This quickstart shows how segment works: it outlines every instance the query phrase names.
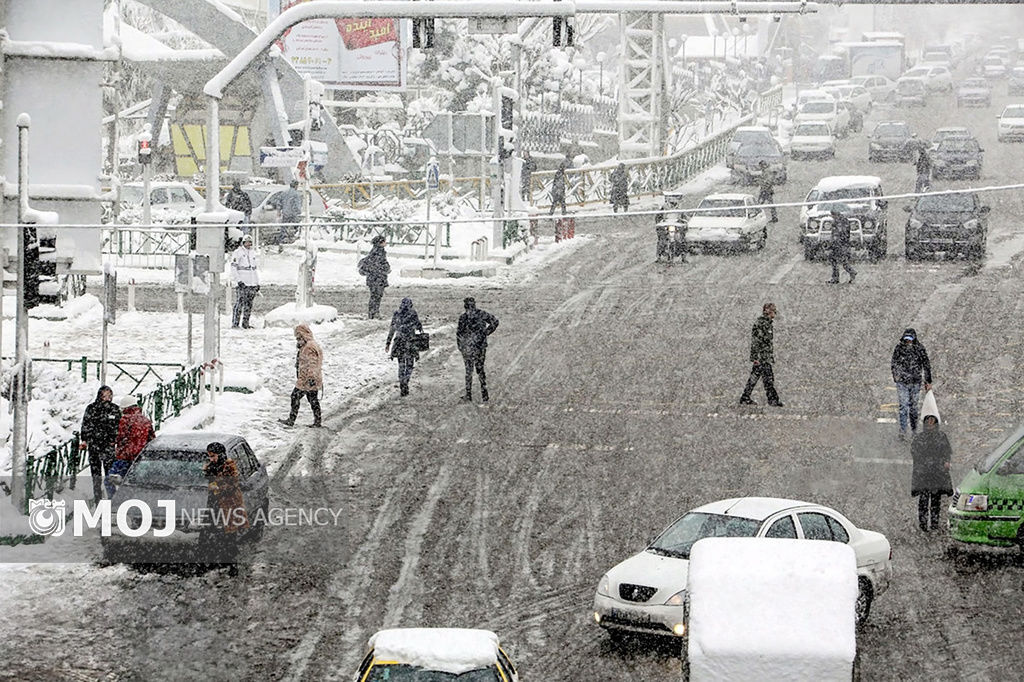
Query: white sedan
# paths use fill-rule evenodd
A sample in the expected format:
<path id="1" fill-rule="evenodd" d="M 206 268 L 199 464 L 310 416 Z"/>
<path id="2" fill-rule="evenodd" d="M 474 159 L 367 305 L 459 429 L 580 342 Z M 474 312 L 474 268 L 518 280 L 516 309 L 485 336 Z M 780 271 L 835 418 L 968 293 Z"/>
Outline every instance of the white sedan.
<path id="1" fill-rule="evenodd" d="M 873 598 L 887 589 L 892 577 L 892 556 L 890 544 L 883 534 L 858 528 L 839 512 L 824 506 L 787 499 L 749 497 L 723 500 L 704 505 L 686 513 L 667 528 L 644 550 L 615 566 L 600 579 L 593 602 L 593 616 L 596 623 L 614 634 L 625 631 L 679 637 L 685 636 L 687 631 L 686 600 L 690 549 L 698 540 L 709 537 L 763 537 L 834 541 L 849 545 L 856 555 L 859 589 L 856 610 L 857 623 L 867 620 Z"/>
<path id="2" fill-rule="evenodd" d="M 827 123 L 818 121 L 801 122 L 795 126 L 790 140 L 790 151 L 793 159 L 816 156 L 831 158 L 835 156 L 835 140 Z"/>
<path id="3" fill-rule="evenodd" d="M 709 247 L 714 246 L 725 246 L 746 248 L 752 245 L 759 249 L 764 248 L 767 240 L 767 217 L 764 209 L 756 208 L 756 201 L 751 194 L 732 193 L 710 195 L 702 199 L 696 210 L 690 215 L 686 237 L 688 243 Z"/>
<path id="4" fill-rule="evenodd" d="M 952 92 L 953 90 L 952 75 L 947 67 L 938 65 L 925 65 L 916 66 L 903 74 L 902 78 L 920 78 L 925 81 L 926 87 L 929 92 L 941 91 Z"/>
<path id="5" fill-rule="evenodd" d="M 865 88 L 871 96 L 873 102 L 887 102 L 892 100 L 895 95 L 896 89 L 896 82 L 883 75 L 862 75 L 851 78 L 852 82 Z"/>
<path id="6" fill-rule="evenodd" d="M 1020 140 L 1024 139 L 1024 105 L 1016 104 L 1011 104 L 1006 106 L 998 118 L 997 133 L 998 141 L 1003 142 L 1013 140 Z"/>

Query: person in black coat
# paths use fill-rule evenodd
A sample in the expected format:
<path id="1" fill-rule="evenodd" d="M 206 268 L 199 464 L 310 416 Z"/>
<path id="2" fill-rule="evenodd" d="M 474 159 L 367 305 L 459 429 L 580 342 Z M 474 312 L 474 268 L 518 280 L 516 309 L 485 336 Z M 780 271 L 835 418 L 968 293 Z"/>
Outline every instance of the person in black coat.
<path id="1" fill-rule="evenodd" d="M 752 365 L 751 372 L 739 402 L 743 405 L 757 405 L 751 396 L 753 390 L 759 380 L 763 380 L 768 405 L 783 407 L 774 385 L 773 366 L 774 362 L 773 343 L 773 320 L 777 313 L 777 307 L 770 302 L 763 305 L 763 314 L 755 322 L 752 328 L 750 358 Z"/>
<path id="2" fill-rule="evenodd" d="M 930 182 L 932 170 L 932 165 L 927 151 L 927 147 L 922 145 L 918 149 L 918 155 L 916 163 L 916 176 L 915 193 L 923 192 L 928 190 Z"/>
<path id="3" fill-rule="evenodd" d="M 487 345 L 487 337 L 497 329 L 499 322 L 495 316 L 477 308 L 474 297 L 464 298 L 465 311 L 460 317 L 457 330 L 457 344 L 464 361 L 466 373 L 466 391 L 461 400 L 472 401 L 472 380 L 474 368 L 479 377 L 482 401 L 487 403 L 489 399 L 486 380 L 485 364 Z"/>
<path id="4" fill-rule="evenodd" d="M 391 325 L 385 346 L 386 351 L 390 346 L 390 357 L 399 361 L 399 376 L 400 396 L 406 396 L 409 392 L 409 383 L 415 362 L 420 356 L 411 343 L 412 336 L 418 332 L 423 333 L 423 327 L 413 306 L 413 301 L 409 298 L 403 298 L 399 308 L 393 313 Z"/>
<path id="5" fill-rule="evenodd" d="M 918 518 L 920 529 L 926 531 L 938 529 L 939 511 L 942 495 L 953 495 L 952 485 L 949 471 L 952 450 L 948 438 L 938 427 L 939 421 L 937 415 L 928 414 L 923 419 L 924 428 L 915 436 L 911 445 L 913 464 L 911 487 L 911 496 L 918 496 Z"/>
<path id="6" fill-rule="evenodd" d="M 521 198 L 525 201 L 530 201 L 532 175 L 537 169 L 537 164 L 528 151 L 524 151 L 523 155 L 520 180 L 521 186 Z"/>
<path id="7" fill-rule="evenodd" d="M 610 174 L 609 178 L 611 183 L 610 202 L 613 207 L 613 212 L 617 212 L 621 206 L 624 211 L 628 211 L 629 203 L 628 189 L 629 181 L 629 177 L 628 172 L 624 163 L 620 163 Z"/>
<path id="8" fill-rule="evenodd" d="M 230 209 L 238 210 L 244 214 L 244 222 L 250 223 L 253 206 L 250 198 L 247 193 L 242 190 L 240 184 L 239 180 L 233 181 L 232 187 L 225 196 L 224 201 L 224 206 Z"/>
<path id="9" fill-rule="evenodd" d="M 832 276 L 828 283 L 839 283 L 839 265 L 849 274 L 849 283 L 853 283 L 857 274 L 851 263 L 852 254 L 851 245 L 851 225 L 849 219 L 841 213 L 839 209 L 833 209 L 831 213 L 832 223 L 830 258 L 832 270 Z"/>
<path id="10" fill-rule="evenodd" d="M 97 504 L 103 497 L 103 478 L 115 461 L 115 447 L 121 416 L 121 410 L 112 400 L 114 391 L 108 386 L 102 386 L 98 390 L 96 400 L 88 405 L 85 411 L 80 433 L 80 450 L 88 450 L 90 469 L 93 484 L 94 500 Z"/>
<path id="11" fill-rule="evenodd" d="M 559 165 L 553 178 L 551 194 L 552 200 L 549 215 L 553 214 L 556 206 L 560 204 L 562 215 L 565 215 L 567 211 L 566 202 L 566 171 L 567 165 L 564 160 Z"/>
<path id="12" fill-rule="evenodd" d="M 759 179 L 759 191 L 757 199 L 757 203 L 761 205 L 766 205 L 765 212 L 770 214 L 770 223 L 778 223 L 776 207 L 774 205 L 775 200 L 774 191 L 774 175 L 770 170 L 766 161 L 762 160 L 759 163 L 759 168 L 761 172 Z"/>
<path id="13" fill-rule="evenodd" d="M 382 235 L 377 235 L 371 240 L 372 248 L 368 255 L 359 261 L 358 267 L 359 273 L 365 277 L 370 293 L 368 308 L 368 319 L 378 318 L 380 305 L 384 290 L 388 285 L 388 275 L 391 270 L 384 247 L 387 239 Z"/>
<path id="14" fill-rule="evenodd" d="M 891 362 L 891 372 L 897 388 L 899 407 L 899 418 L 900 438 L 906 438 L 908 423 L 913 432 L 917 432 L 918 414 L 918 399 L 923 374 L 925 391 L 931 390 L 932 376 L 929 358 L 926 350 L 917 337 L 915 329 L 907 327 L 893 351 Z"/>

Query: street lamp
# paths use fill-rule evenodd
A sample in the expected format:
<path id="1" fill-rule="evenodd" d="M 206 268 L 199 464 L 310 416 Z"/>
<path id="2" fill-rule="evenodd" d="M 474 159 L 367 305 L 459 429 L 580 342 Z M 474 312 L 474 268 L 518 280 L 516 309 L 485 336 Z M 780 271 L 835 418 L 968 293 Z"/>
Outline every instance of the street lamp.
<path id="1" fill-rule="evenodd" d="M 603 96 L 603 64 L 606 58 L 606 54 L 602 51 L 597 53 L 596 60 L 599 65 L 599 93 L 602 98 Z"/>
<path id="2" fill-rule="evenodd" d="M 581 56 L 577 56 L 573 63 L 579 73 L 579 100 L 581 104 L 583 101 L 583 70 L 586 65 L 586 61 Z"/>
<path id="3" fill-rule="evenodd" d="M 738 28 L 734 27 L 731 32 L 733 39 L 733 54 L 734 60 L 737 56 L 737 45 L 739 34 L 740 32 Z"/>

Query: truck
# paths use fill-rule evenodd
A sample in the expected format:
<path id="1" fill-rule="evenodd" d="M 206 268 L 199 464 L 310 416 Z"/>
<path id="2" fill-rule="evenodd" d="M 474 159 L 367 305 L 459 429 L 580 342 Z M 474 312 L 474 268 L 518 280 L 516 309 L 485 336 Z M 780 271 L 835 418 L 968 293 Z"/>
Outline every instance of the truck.
<path id="1" fill-rule="evenodd" d="M 871 41 L 869 42 L 854 42 L 842 43 L 837 46 L 846 56 L 849 67 L 848 77 L 864 75 L 883 75 L 894 81 L 900 77 L 906 69 L 904 44 L 897 41 Z"/>

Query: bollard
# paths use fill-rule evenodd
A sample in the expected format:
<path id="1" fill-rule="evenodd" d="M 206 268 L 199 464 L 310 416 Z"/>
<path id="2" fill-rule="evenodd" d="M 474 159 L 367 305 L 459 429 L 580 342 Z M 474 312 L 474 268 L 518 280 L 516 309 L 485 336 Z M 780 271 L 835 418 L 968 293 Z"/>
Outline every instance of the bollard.
<path id="1" fill-rule="evenodd" d="M 135 303 L 135 282 L 133 278 L 129 280 L 128 286 L 127 307 L 128 312 L 136 312 Z"/>

